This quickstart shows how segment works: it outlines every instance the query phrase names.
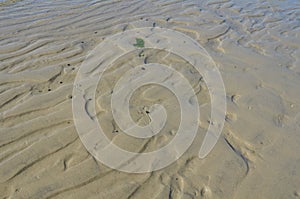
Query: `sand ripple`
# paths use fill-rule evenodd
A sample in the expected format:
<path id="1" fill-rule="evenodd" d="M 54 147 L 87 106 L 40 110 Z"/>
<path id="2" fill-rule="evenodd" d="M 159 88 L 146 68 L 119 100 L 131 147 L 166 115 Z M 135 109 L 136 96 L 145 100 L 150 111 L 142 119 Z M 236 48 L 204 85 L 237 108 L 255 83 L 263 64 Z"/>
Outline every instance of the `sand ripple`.
<path id="1" fill-rule="evenodd" d="M 299 198 L 300 192 L 300 138 L 300 66 L 299 3 L 292 1 L 287 2 L 262 0 L 249 2 L 233 0 L 195 1 L 164 0 L 152 1 L 133 0 L 129 1 L 60 1 L 7 0 L 0 2 L 0 179 L 0 198 L 199 198 Z M 88 53 L 106 37 L 112 34 L 137 27 L 155 27 L 158 26 L 184 32 L 204 46 L 216 62 L 222 74 L 227 92 L 228 111 L 223 135 L 211 154 L 204 160 L 197 159 L 197 152 L 203 137 L 199 136 L 193 145 L 183 157 L 171 166 L 161 171 L 140 175 L 122 173 L 110 169 L 95 160 L 86 150 L 78 138 L 73 122 L 71 105 L 73 84 L 78 68 Z M 199 90 L 199 96 L 203 101 L 201 108 L 202 117 L 199 134 L 203 133 L 209 119 L 209 101 L 203 85 Z M 165 135 L 137 147 L 141 149 L 163 145 L 170 139 Z M 98 103 L 100 114 L 110 110 L 100 95 Z M 140 93 L 141 101 L 151 102 L 151 89 Z M 105 115 L 104 120 L 108 129 L 115 130 L 114 122 Z M 167 93 L 157 95 L 168 99 L 162 99 L 162 103 L 171 104 Z M 154 60 L 162 52 L 153 52 L 148 61 Z M 178 58 L 171 58 L 167 63 L 184 63 Z M 190 75 L 191 81 L 198 85 L 199 76 Z M 175 116 L 168 130 L 171 136 L 176 120 Z M 122 73 L 116 69 L 108 72 L 108 76 Z M 147 118 L 137 118 L 141 122 L 147 122 Z M 107 81 L 104 90 L 111 83 Z M 176 111 L 173 106 L 169 111 Z M 116 141 L 120 135 L 116 135 Z"/>

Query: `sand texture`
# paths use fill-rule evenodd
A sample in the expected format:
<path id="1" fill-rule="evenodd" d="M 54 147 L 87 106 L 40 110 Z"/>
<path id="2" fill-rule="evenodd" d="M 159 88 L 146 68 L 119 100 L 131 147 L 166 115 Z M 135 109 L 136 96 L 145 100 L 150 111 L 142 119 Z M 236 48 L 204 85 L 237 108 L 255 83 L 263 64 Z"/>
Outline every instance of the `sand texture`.
<path id="1" fill-rule="evenodd" d="M 202 198 L 219 199 L 242 199 L 262 198 L 273 199 L 300 198 L 300 4 L 295 1 L 272 1 L 258 0 L 250 1 L 234 0 L 188 1 L 171 0 L 93 1 L 66 1 L 0 0 L 0 198 L 13 199 L 67 198 L 74 199 L 88 198 L 119 199 L 194 199 Z M 117 145 L 129 151 L 142 152 L 152 151 L 166 145 L 176 134 L 180 117 L 177 99 L 171 92 L 159 86 L 147 85 L 137 90 L 130 100 L 130 113 L 133 120 L 141 126 L 149 123 L 148 109 L 155 103 L 163 105 L 167 109 L 168 119 L 161 133 L 143 141 L 124 135 L 114 121 L 110 103 L 113 88 L 117 81 L 128 69 L 146 63 L 159 63 L 171 66 L 185 76 L 196 92 L 201 114 L 198 134 L 192 145 L 180 159 L 165 169 L 143 174 L 130 174 L 111 169 L 95 159 L 84 147 L 77 133 L 73 119 L 72 106 L 74 81 L 79 68 L 89 52 L 111 35 L 135 28 L 160 27 L 182 32 L 195 40 L 205 48 L 215 62 L 221 73 L 226 90 L 227 111 L 225 125 L 221 136 L 214 148 L 205 159 L 198 159 L 198 151 L 210 121 L 210 96 L 204 81 L 191 65 L 181 57 L 161 50 L 149 49 L 133 51 L 117 60 L 111 68 L 105 72 L 97 87 L 96 98 L 97 117 L 108 137 Z"/>

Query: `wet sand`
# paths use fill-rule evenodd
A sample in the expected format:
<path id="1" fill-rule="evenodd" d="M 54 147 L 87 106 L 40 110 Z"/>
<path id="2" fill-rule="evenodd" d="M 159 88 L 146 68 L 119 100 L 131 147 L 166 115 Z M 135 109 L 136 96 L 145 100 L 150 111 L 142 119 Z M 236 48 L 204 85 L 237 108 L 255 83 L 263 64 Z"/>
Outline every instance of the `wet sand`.
<path id="1" fill-rule="evenodd" d="M 234 0 L 214 1 L 143 1 L 139 0 L 127 1 L 21 1 L 6 0 L 0 2 L 0 198 L 165 198 L 177 199 L 182 198 L 300 198 L 300 56 L 299 13 L 300 5 L 293 1 L 256 1 L 249 3 Z M 200 104 L 201 118 L 198 135 L 189 150 L 177 161 L 163 170 L 144 174 L 129 174 L 110 169 L 91 156 L 81 142 L 75 128 L 72 111 L 73 85 L 78 70 L 88 53 L 110 35 L 135 28 L 142 27 L 161 27 L 179 31 L 193 38 L 203 46 L 214 60 L 222 75 L 226 89 L 227 109 L 225 126 L 216 146 L 205 159 L 198 159 L 198 152 L 210 120 L 210 98 L 204 82 L 200 81 L 201 75 L 194 73 L 189 65 L 181 58 L 164 52 L 149 50 L 144 52 L 148 63 L 162 62 L 180 70 L 187 76 L 197 93 Z M 168 113 L 168 122 L 160 135 L 143 142 L 125 138 L 112 119 L 110 103 L 110 90 L 126 69 L 145 62 L 145 57 L 140 58 L 138 50 L 119 59 L 113 68 L 105 73 L 105 77 L 97 89 L 97 116 L 107 134 L 115 143 L 128 150 L 137 151 L 153 150 L 163 146 L 170 141 L 176 132 L 180 115 L 174 96 L 169 92 L 157 87 L 151 87 L 138 90 L 131 100 L 131 116 L 138 123 L 144 125 L 150 122 L 146 112 L 148 106 L 159 100 L 166 108 Z"/>

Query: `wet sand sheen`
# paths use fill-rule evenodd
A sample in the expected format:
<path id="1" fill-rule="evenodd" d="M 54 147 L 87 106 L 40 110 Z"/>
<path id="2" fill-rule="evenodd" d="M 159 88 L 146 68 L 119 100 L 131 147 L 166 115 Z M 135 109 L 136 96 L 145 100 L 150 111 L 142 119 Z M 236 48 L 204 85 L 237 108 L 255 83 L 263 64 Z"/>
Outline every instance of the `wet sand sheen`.
<path id="1" fill-rule="evenodd" d="M 298 153 L 300 146 L 300 95 L 299 4 L 295 1 L 288 2 L 274 1 L 256 1 L 249 3 L 234 0 L 216 1 L 140 1 L 56 1 L 40 2 L 26 0 L 22 1 L 1 1 L 0 6 L 0 184 L 0 198 L 191 198 L 300 198 L 300 157 Z M 210 109 L 209 96 L 204 83 L 198 81 L 201 76 L 190 71 L 191 67 L 178 57 L 171 55 L 167 58 L 164 52 L 154 51 L 144 52 L 149 63 L 160 61 L 179 69 L 188 76 L 195 90 L 199 91 L 201 117 L 199 134 L 189 150 L 176 162 L 163 170 L 146 174 L 127 174 L 110 169 L 94 159 L 83 146 L 74 127 L 72 111 L 72 97 L 73 83 L 78 69 L 88 53 L 109 35 L 134 28 L 155 26 L 172 29 L 186 34 L 204 46 L 216 63 L 222 75 L 226 89 L 227 107 L 225 128 L 216 146 L 206 159 L 200 160 L 197 156 L 209 119 Z M 143 124 L 149 123 L 144 105 L 149 105 L 155 100 L 161 100 L 171 115 L 163 133 L 152 140 L 140 143 L 134 140 L 122 141 L 122 132 L 116 127 L 111 115 L 107 97 L 113 84 L 111 78 L 120 78 L 125 67 L 130 67 L 143 63 L 145 59 L 137 56 L 139 52 L 131 54 L 115 63 L 116 67 L 106 73 L 106 78 L 98 88 L 96 104 L 99 112 L 97 116 L 108 132 L 108 136 L 121 146 L 133 150 L 158 148 L 169 142 L 176 130 L 180 113 L 174 105 L 176 101 L 171 94 L 158 88 L 145 88 L 137 91 L 132 100 L 132 118 Z"/>

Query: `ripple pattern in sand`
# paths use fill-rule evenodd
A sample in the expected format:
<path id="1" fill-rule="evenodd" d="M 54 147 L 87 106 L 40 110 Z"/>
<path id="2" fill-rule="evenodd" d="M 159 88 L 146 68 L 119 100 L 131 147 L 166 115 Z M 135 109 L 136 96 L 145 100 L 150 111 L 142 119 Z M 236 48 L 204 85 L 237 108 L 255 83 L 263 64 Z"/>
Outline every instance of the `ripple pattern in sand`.
<path id="1" fill-rule="evenodd" d="M 285 4 L 280 1 L 253 1 L 248 3 L 236 0 L 192 1 L 165 0 L 151 1 L 134 0 L 130 1 L 39 1 L 29 0 L 17 1 L 9 0 L 0 2 L 0 198 L 192 198 L 299 198 L 300 192 L 300 161 L 298 152 L 300 148 L 299 136 L 300 128 L 300 71 L 299 4 L 294 1 Z M 183 32 L 196 40 L 206 48 L 216 62 L 221 71 L 227 91 L 228 110 L 224 132 L 212 154 L 204 160 L 197 159 L 197 153 L 202 137 L 197 138 L 187 154 L 165 170 L 141 175 L 126 174 L 111 170 L 98 162 L 89 154 L 80 142 L 73 123 L 71 103 L 73 84 L 78 68 L 89 51 L 111 34 L 138 27 L 157 27 L 168 28 Z M 202 118 L 199 133 L 203 132 L 209 121 L 209 104 L 203 103 L 201 110 Z M 164 137 L 144 143 L 141 149 L 161 145 L 169 139 Z M 150 101 L 151 91 L 141 92 L 142 100 Z M 203 100 L 209 102 L 205 96 L 205 89 L 198 89 Z M 149 62 L 162 52 L 157 52 L 148 58 Z M 108 119 L 105 122 L 114 129 L 114 122 Z M 110 109 L 105 104 L 100 108 L 104 112 Z M 143 122 L 145 118 L 139 118 Z"/>

